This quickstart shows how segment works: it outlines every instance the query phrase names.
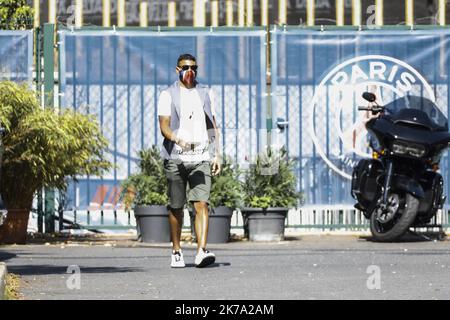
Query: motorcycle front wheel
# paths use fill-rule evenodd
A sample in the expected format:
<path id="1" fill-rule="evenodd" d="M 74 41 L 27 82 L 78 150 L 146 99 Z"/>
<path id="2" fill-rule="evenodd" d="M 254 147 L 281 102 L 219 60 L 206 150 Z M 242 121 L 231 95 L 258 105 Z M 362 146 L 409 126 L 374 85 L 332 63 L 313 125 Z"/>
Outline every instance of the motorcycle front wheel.
<path id="1" fill-rule="evenodd" d="M 373 236 L 374 240 L 382 242 L 390 242 L 399 240 L 409 229 L 414 222 L 417 215 L 419 204 L 419 200 L 410 194 L 406 194 L 402 195 L 394 193 L 391 193 L 388 198 L 389 200 L 386 210 L 382 210 L 379 204 L 375 205 L 370 217 L 370 229 Z"/>

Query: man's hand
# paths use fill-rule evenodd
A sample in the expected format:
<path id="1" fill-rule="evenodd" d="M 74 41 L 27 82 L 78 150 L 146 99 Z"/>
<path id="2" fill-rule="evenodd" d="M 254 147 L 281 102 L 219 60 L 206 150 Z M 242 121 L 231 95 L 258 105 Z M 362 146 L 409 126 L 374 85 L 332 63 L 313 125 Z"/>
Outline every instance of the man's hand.
<path id="1" fill-rule="evenodd" d="M 182 151 L 194 151 L 195 148 L 199 146 L 199 143 L 197 142 L 188 142 L 181 139 L 176 139 L 175 143 L 182 148 Z"/>
<path id="2" fill-rule="evenodd" d="M 174 142 L 179 146 L 181 147 L 183 151 L 186 151 L 191 149 L 191 144 L 179 138 L 176 138 Z"/>
<path id="3" fill-rule="evenodd" d="M 221 171 L 221 163 L 220 156 L 215 156 L 213 160 L 212 161 L 212 172 L 213 176 L 219 175 Z"/>

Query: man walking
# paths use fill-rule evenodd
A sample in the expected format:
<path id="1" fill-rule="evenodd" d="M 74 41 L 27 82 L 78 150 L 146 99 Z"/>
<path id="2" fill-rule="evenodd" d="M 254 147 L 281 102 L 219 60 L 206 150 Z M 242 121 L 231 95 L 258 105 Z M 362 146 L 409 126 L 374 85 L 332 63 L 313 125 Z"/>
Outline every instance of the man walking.
<path id="1" fill-rule="evenodd" d="M 208 204 L 211 186 L 211 170 L 213 175 L 219 174 L 221 170 L 218 139 L 218 132 L 215 120 L 214 107 L 215 100 L 212 91 L 207 87 L 199 85 L 196 80 L 198 68 L 195 57 L 189 54 L 183 54 L 178 58 L 176 71 L 180 79 L 167 89 L 161 92 L 158 102 L 158 113 L 161 132 L 164 138 L 162 150 L 162 156 L 164 160 L 164 170 L 167 177 L 169 198 L 169 217 L 172 245 L 172 258 L 171 267 L 186 267 L 180 245 L 181 232 L 183 220 L 183 209 L 186 201 L 192 202 L 196 212 L 195 223 L 195 228 L 198 246 L 194 264 L 198 267 L 204 267 L 215 262 L 215 255 L 206 249 L 206 242 L 208 231 Z M 187 187 L 190 187 L 187 195 Z"/>

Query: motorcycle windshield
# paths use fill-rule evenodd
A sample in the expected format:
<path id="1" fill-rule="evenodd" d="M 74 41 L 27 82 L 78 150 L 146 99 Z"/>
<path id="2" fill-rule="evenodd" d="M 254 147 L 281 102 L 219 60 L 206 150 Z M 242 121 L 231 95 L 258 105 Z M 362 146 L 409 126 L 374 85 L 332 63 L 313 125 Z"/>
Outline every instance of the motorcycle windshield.
<path id="1" fill-rule="evenodd" d="M 448 120 L 446 115 L 439 109 L 435 103 L 428 99 L 423 97 L 406 95 L 391 102 L 385 106 L 389 114 L 394 114 L 403 109 L 415 109 L 423 111 L 429 118 L 433 123 L 442 128 L 448 131 Z"/>

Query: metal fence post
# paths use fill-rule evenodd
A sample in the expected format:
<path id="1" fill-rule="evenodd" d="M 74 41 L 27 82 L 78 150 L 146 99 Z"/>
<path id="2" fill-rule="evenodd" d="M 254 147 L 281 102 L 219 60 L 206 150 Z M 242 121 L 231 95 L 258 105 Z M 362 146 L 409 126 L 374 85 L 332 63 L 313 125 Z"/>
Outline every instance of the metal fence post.
<path id="1" fill-rule="evenodd" d="M 234 22 L 233 19 L 234 21 L 233 2 L 234 1 L 228 0 L 226 2 L 226 25 L 229 27 L 233 26 Z"/>
<path id="2" fill-rule="evenodd" d="M 307 26 L 314 26 L 315 24 L 315 1 L 313 0 L 307 0 L 306 2 L 307 18 L 306 16 L 307 22 Z"/>
<path id="3" fill-rule="evenodd" d="M 239 0 L 238 3 L 238 23 L 239 27 L 244 27 L 245 25 L 245 0 Z"/>
<path id="4" fill-rule="evenodd" d="M 169 1 L 168 4 L 168 26 L 171 27 L 176 27 L 176 19 L 177 3 L 174 1 Z"/>
<path id="5" fill-rule="evenodd" d="M 196 27 L 205 27 L 206 25 L 206 12 L 205 1 L 203 0 L 193 0 L 193 10 L 194 14 L 193 19 L 193 26 Z"/>
<path id="6" fill-rule="evenodd" d="M 38 28 L 40 24 L 40 1 L 38 0 L 33 0 L 34 19 L 34 28 Z"/>
<path id="7" fill-rule="evenodd" d="M 103 0 L 102 3 L 102 23 L 103 27 L 110 27 L 111 25 L 111 0 Z"/>
<path id="8" fill-rule="evenodd" d="M 149 15 L 148 2 L 144 1 L 141 1 L 139 5 L 139 13 L 140 27 L 148 27 L 149 19 Z"/>
<path id="9" fill-rule="evenodd" d="M 383 17 L 384 11 L 384 4 L 383 0 L 376 0 L 375 3 L 375 22 L 377 26 L 383 26 L 384 24 L 384 15 Z"/>
<path id="10" fill-rule="evenodd" d="M 345 5 L 344 0 L 336 0 L 336 25 L 339 26 L 344 26 L 345 24 Z"/>
<path id="11" fill-rule="evenodd" d="M 439 0 L 438 3 L 438 24 L 442 26 L 445 26 L 446 24 L 446 0 Z"/>
<path id="12" fill-rule="evenodd" d="M 246 25 L 247 27 L 251 27 L 254 25 L 253 12 L 253 0 L 247 0 L 246 3 Z"/>
<path id="13" fill-rule="evenodd" d="M 44 24 L 44 37 L 43 42 L 44 46 L 43 50 L 44 58 L 44 106 L 50 108 L 54 108 L 54 36 L 55 24 Z M 45 192 L 45 233 L 51 233 L 55 231 L 55 223 L 54 219 L 55 215 L 55 190 L 46 187 Z"/>
<path id="14" fill-rule="evenodd" d="M 352 25 L 355 26 L 361 26 L 362 22 L 361 9 L 361 0 L 352 0 Z"/>
<path id="15" fill-rule="evenodd" d="M 414 24 L 414 0 L 405 0 L 405 17 L 406 25 L 411 26 L 415 25 Z"/>
<path id="16" fill-rule="evenodd" d="M 76 0 L 75 3 L 75 27 L 77 28 L 81 28 L 83 25 L 83 0 Z"/>
<path id="17" fill-rule="evenodd" d="M 279 0 L 278 3 L 278 23 L 279 25 L 283 25 L 287 24 L 287 1 L 285 0 Z"/>
<path id="18" fill-rule="evenodd" d="M 57 15 L 57 4 L 56 0 L 48 0 L 48 23 L 54 24 L 56 23 Z"/>
<path id="19" fill-rule="evenodd" d="M 35 30 L 35 56 L 36 62 L 35 60 L 36 76 L 36 90 L 38 94 L 39 100 L 42 92 L 42 28 L 38 26 Z M 37 216 L 38 232 L 41 233 L 43 232 L 44 215 L 43 206 L 43 200 L 42 189 L 37 191 Z"/>
<path id="20" fill-rule="evenodd" d="M 269 24 L 269 1 L 267 0 L 262 0 L 260 1 L 261 5 L 261 26 L 268 26 Z"/>
<path id="21" fill-rule="evenodd" d="M 265 41 L 266 49 L 266 93 L 265 91 L 266 97 L 266 118 L 267 138 L 266 140 L 267 146 L 271 146 L 274 141 L 272 137 L 273 131 L 272 132 L 273 126 L 273 121 L 276 121 L 273 116 L 274 112 L 272 104 L 272 85 L 271 62 L 270 60 L 271 56 L 271 36 L 270 27 L 269 24 L 266 28 L 266 37 Z"/>
<path id="22" fill-rule="evenodd" d="M 117 24 L 119 28 L 125 27 L 126 25 L 126 4 L 125 0 L 117 0 Z"/>

